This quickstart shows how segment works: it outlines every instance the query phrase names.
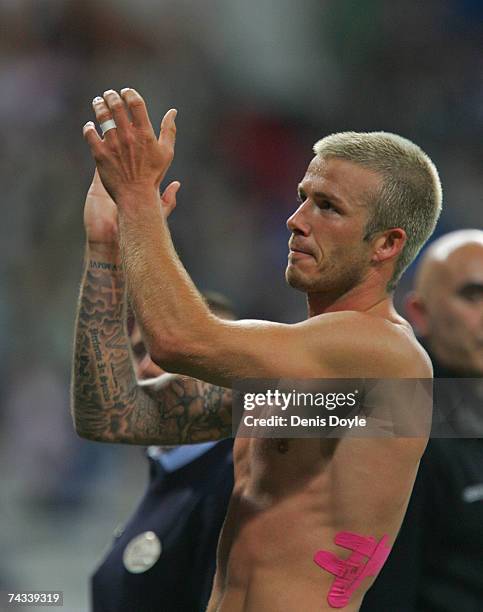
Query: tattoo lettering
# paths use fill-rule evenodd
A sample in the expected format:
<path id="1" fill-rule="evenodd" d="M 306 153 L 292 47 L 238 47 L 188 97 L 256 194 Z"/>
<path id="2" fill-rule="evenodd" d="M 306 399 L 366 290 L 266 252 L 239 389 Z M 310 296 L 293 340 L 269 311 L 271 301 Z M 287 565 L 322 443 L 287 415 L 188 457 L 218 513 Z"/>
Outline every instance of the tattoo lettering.
<path id="1" fill-rule="evenodd" d="M 96 261 L 91 259 L 89 262 L 89 268 L 99 270 L 120 271 L 121 267 L 117 264 L 112 263 L 108 262 L 102 262 Z"/>

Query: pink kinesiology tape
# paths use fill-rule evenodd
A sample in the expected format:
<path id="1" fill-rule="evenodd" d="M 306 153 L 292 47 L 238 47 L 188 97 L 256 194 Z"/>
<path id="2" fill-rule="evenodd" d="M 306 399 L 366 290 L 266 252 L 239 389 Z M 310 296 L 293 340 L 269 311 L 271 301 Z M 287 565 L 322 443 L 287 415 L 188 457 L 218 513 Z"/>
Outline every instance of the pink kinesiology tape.
<path id="1" fill-rule="evenodd" d="M 335 536 L 334 541 L 337 545 L 353 551 L 345 561 L 328 551 L 318 551 L 314 556 L 315 563 L 332 574 L 336 577 L 329 591 L 327 599 L 330 606 L 334 608 L 343 608 L 348 604 L 351 596 L 365 577 L 372 577 L 377 576 L 388 557 L 391 549 L 388 545 L 388 536 L 384 535 L 379 542 L 374 538 L 362 536 L 358 534 L 342 531 Z"/>

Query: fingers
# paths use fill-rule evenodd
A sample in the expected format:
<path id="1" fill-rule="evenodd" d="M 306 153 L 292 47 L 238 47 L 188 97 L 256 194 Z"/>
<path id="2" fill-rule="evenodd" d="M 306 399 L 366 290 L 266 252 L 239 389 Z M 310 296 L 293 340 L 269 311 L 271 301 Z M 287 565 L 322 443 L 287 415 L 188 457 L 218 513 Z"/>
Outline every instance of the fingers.
<path id="1" fill-rule="evenodd" d="M 137 91 L 131 88 L 123 88 L 120 94 L 111 89 L 105 91 L 103 97 L 97 96 L 92 103 L 96 120 L 103 133 L 101 138 L 97 132 L 93 122 L 88 122 L 83 129 L 84 136 L 97 163 L 105 166 L 108 158 L 111 166 L 121 173 L 128 165 L 134 174 L 152 173 L 158 185 L 163 178 L 173 158 L 176 133 L 175 117 L 177 113 L 176 109 L 170 109 L 165 115 L 161 123 L 159 139 L 157 140 L 150 122 L 144 100 Z M 136 165 L 140 159 L 146 160 L 141 166 Z"/>
<path id="2" fill-rule="evenodd" d="M 104 92 L 103 98 L 116 124 L 117 128 L 118 136 L 120 136 L 128 130 L 130 126 L 130 122 L 125 104 L 120 95 L 114 90 L 111 89 Z"/>
<path id="3" fill-rule="evenodd" d="M 176 195 L 181 185 L 179 181 L 175 181 L 170 183 L 163 193 L 161 197 L 163 209 L 166 216 L 168 216 L 173 211 L 176 206 Z"/>
<path id="4" fill-rule="evenodd" d="M 123 88 L 120 93 L 130 112 L 134 126 L 142 130 L 153 131 L 144 100 L 137 91 L 131 88 Z"/>
<path id="5" fill-rule="evenodd" d="M 177 114 L 177 109 L 170 109 L 165 115 L 161 123 L 160 134 L 158 140 L 161 145 L 165 146 L 174 152 L 174 149 L 176 137 L 176 126 L 175 121 Z"/>
<path id="6" fill-rule="evenodd" d="M 96 166 L 93 179 L 92 184 L 97 194 L 101 195 L 101 194 L 105 196 L 110 198 L 110 197 L 100 177 L 97 167 Z"/>
<path id="7" fill-rule="evenodd" d="M 103 143 L 97 131 L 93 122 L 89 120 L 83 127 L 83 135 L 91 150 L 94 159 L 98 159 L 100 155 Z"/>
<path id="8" fill-rule="evenodd" d="M 92 104 L 96 119 L 102 131 L 102 124 L 107 121 L 113 119 L 112 113 L 109 107 L 108 107 L 104 98 L 98 96 L 93 99 Z M 117 128 L 112 128 L 102 134 L 102 138 L 110 145 L 115 145 L 117 142 Z"/>

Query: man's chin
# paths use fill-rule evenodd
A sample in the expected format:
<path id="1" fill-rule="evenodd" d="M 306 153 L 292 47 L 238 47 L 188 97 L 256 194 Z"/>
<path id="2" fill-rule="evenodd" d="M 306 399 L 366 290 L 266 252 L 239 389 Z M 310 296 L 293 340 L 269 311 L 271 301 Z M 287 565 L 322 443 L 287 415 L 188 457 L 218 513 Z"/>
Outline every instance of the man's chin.
<path id="1" fill-rule="evenodd" d="M 311 286 L 299 271 L 289 264 L 286 269 L 285 275 L 286 281 L 291 287 L 295 289 L 303 292 L 307 292 Z"/>

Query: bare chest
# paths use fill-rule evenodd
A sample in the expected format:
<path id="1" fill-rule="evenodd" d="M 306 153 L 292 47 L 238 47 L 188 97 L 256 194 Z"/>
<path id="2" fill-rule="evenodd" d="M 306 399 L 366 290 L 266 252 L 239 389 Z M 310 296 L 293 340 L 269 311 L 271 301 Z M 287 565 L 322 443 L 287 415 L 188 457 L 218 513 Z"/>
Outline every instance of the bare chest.
<path id="1" fill-rule="evenodd" d="M 315 479 L 319 480 L 330 467 L 338 442 L 338 440 L 270 438 L 263 439 L 257 438 L 236 440 L 234 449 L 235 481 L 237 491 L 244 495 L 260 501 L 266 498 L 281 499 L 304 489 L 310 490 L 310 484 Z"/>

